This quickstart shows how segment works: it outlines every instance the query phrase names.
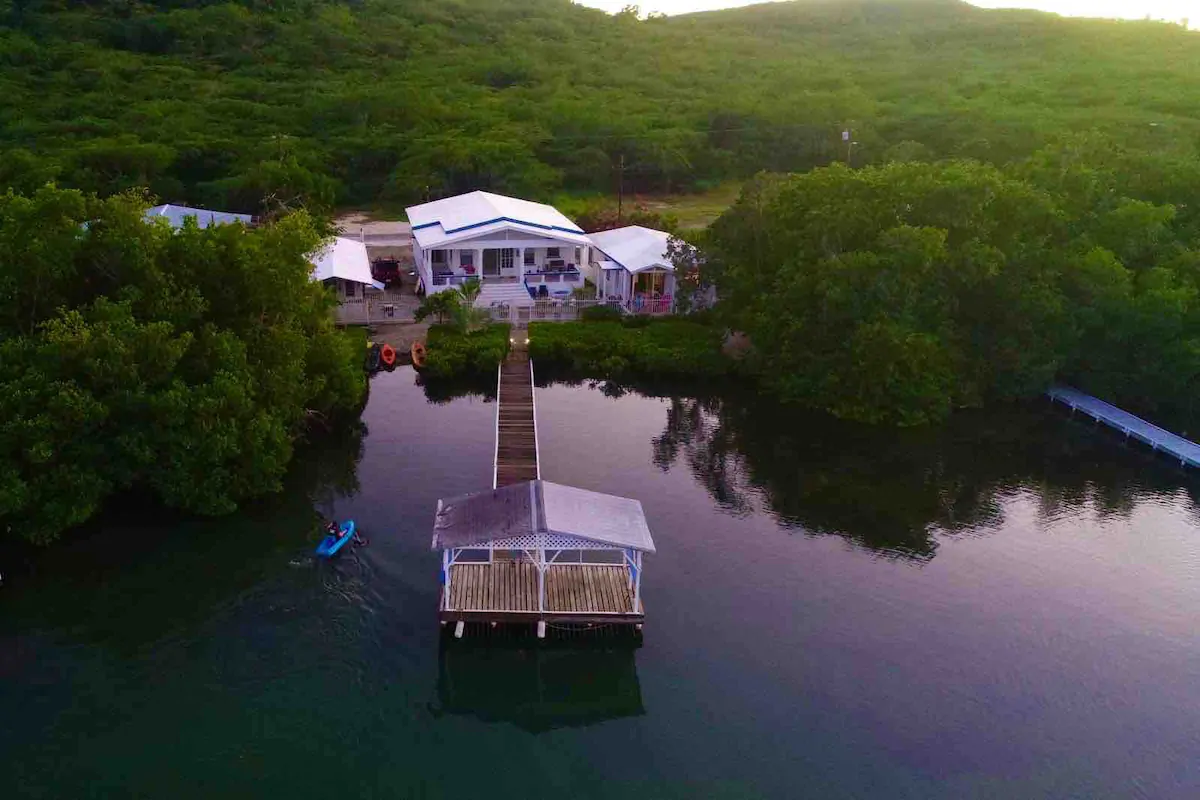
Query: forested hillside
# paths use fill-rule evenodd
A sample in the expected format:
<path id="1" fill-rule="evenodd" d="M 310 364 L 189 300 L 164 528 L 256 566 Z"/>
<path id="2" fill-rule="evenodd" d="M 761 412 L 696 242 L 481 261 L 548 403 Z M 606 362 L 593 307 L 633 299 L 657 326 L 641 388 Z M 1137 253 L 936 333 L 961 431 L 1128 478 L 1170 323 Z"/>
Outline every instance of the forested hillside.
<path id="1" fill-rule="evenodd" d="M 677 191 L 768 170 L 799 171 L 847 157 L 839 132 L 854 129 L 856 166 L 900 158 L 969 157 L 1004 165 L 1072 132 L 1099 130 L 1121 146 L 1172 163 L 1193 159 L 1200 136 L 1200 35 L 1166 24 L 1069 20 L 1032 12 L 986 11 L 948 0 L 861 0 L 790 3 L 671 18 L 611 16 L 561 0 L 245 0 L 241 2 L 101 0 L 0 0 L 0 186 L 29 191 L 47 181 L 104 194 L 143 185 L 164 198 L 249 212 L 268 205 L 395 203 L 481 187 L 528 196 L 612 189 L 615 165 L 624 156 L 627 186 L 642 191 Z"/>

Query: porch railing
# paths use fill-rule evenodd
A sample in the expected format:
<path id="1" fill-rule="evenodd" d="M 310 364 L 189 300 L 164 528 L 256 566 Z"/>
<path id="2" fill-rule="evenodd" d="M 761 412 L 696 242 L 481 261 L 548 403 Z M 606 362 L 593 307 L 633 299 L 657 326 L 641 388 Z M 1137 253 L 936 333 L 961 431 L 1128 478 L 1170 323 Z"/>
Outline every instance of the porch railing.
<path id="1" fill-rule="evenodd" d="M 580 312 L 587 308 L 606 305 L 621 310 L 621 306 L 615 301 L 591 300 L 569 298 L 561 300 L 547 299 L 538 299 L 527 305 L 496 304 L 485 309 L 493 321 L 508 322 L 551 321 L 569 321 L 578 319 Z"/>
<path id="2" fill-rule="evenodd" d="M 633 314 L 658 315 L 671 313 L 673 309 L 673 298 L 668 296 L 659 298 L 647 298 L 637 297 L 625 303 L 624 307 L 627 313 Z"/>
<path id="3" fill-rule="evenodd" d="M 432 276 L 432 285 L 435 287 L 460 286 L 466 281 L 472 279 L 478 279 L 479 275 L 463 275 L 451 273 L 434 273 Z"/>
<path id="4" fill-rule="evenodd" d="M 527 285 L 535 286 L 542 284 L 569 283 L 582 283 L 582 273 L 577 269 L 566 269 L 564 270 L 545 270 L 525 273 L 525 281 Z"/>

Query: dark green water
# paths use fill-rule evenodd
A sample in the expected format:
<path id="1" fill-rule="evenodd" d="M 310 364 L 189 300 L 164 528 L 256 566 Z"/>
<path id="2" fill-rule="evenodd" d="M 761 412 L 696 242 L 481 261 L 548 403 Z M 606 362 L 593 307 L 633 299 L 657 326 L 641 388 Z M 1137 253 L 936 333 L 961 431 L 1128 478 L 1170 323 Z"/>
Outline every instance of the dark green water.
<path id="1" fill-rule="evenodd" d="M 474 398 L 429 405 L 407 369 L 375 379 L 362 442 L 348 441 L 300 464 L 285 495 L 218 522 L 173 520 L 132 507 L 116 511 L 90 535 L 29 560 L 0 565 L 0 797 L 806 798 L 1200 798 L 1200 524 L 1194 478 L 1045 408 L 960 418 L 938 431 L 879 433 L 786 413 L 754 401 L 716 403 L 609 395 L 586 386 L 539 390 L 539 424 L 544 477 L 642 500 L 659 546 L 643 579 L 649 624 L 640 650 L 443 646 L 436 625 L 437 558 L 427 550 L 435 499 L 490 485 L 493 405 Z M 314 504 L 318 512 L 357 519 L 371 543 L 330 564 L 312 563 Z"/>

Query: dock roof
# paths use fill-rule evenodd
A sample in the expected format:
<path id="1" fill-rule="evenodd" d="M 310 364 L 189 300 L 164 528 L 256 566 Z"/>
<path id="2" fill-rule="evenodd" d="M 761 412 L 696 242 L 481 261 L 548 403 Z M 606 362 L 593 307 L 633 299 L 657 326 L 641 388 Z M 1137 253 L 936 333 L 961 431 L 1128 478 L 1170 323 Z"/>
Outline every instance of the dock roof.
<path id="1" fill-rule="evenodd" d="M 524 536 L 551 535 L 577 538 L 596 543 L 648 552 L 656 552 L 641 503 L 634 499 L 605 494 L 540 480 L 535 480 L 442 500 L 436 515 L 432 546 L 435 550 L 476 546 L 494 541 Z"/>

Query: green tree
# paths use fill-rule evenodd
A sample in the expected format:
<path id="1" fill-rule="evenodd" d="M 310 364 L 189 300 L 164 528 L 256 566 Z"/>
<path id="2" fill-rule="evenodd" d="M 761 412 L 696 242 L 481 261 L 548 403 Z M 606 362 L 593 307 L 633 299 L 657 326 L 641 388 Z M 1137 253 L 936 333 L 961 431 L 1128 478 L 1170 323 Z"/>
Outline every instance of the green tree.
<path id="1" fill-rule="evenodd" d="M 11 193 L 0 198 L 0 523 L 32 540 L 44 542 L 90 517 L 112 493 L 133 488 L 151 490 L 167 505 L 204 514 L 226 513 L 248 498 L 278 490 L 296 439 L 312 421 L 356 415 L 365 390 L 360 351 L 332 325 L 333 298 L 310 278 L 308 255 L 321 242 L 315 224 L 303 211 L 256 230 L 236 225 L 199 229 L 192 221 L 176 233 L 164 222 L 144 222 L 145 201 L 133 194 L 98 200 L 75 192 L 44 187 L 29 199 Z"/>

